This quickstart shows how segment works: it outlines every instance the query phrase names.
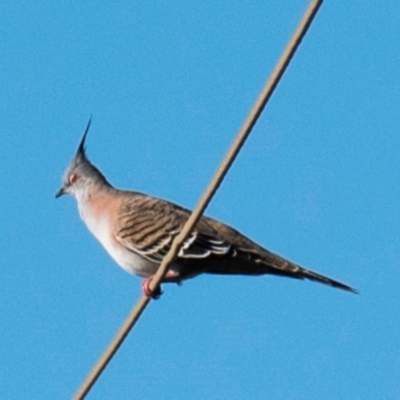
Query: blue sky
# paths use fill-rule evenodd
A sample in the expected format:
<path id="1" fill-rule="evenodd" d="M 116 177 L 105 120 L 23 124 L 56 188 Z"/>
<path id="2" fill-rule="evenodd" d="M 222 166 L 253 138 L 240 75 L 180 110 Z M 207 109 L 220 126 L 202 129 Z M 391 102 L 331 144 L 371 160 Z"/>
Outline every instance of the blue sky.
<path id="1" fill-rule="evenodd" d="M 398 130 L 400 83 L 400 9 L 397 1 L 376 2 L 359 0 L 351 2 L 326 1 L 232 170 L 206 213 L 231 225 L 266 247 L 304 266 L 354 286 L 362 293 L 358 296 L 313 283 L 266 276 L 259 278 L 203 276 L 183 284 L 164 286 L 164 296 L 150 306 L 87 398 L 237 399 L 254 398 L 285 399 L 400 399 L 400 294 L 400 241 L 399 226 L 400 138 Z M 140 280 L 120 270 L 80 222 L 73 198 L 53 199 L 63 173 L 75 151 L 90 114 L 94 119 L 87 143 L 88 155 L 115 186 L 145 192 L 193 208 L 233 139 L 308 5 L 308 1 L 230 2 L 216 0 L 197 2 L 68 2 L 4 0 L 1 4 L 0 108 L 2 135 L 0 150 L 2 190 L 0 199 L 2 266 L 0 270 L 0 395 L 1 399 L 70 398 L 112 338 L 141 293 Z"/>

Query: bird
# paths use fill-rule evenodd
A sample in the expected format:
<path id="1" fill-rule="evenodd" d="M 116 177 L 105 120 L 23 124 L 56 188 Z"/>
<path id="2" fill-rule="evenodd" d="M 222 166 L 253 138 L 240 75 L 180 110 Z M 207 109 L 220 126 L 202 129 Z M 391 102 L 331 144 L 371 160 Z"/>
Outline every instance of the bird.
<path id="1" fill-rule="evenodd" d="M 179 234 L 190 215 L 190 211 L 174 203 L 134 191 L 121 190 L 113 187 L 99 169 L 91 163 L 86 154 L 85 142 L 91 123 L 90 117 L 75 155 L 63 175 L 62 186 L 56 193 L 56 198 L 67 194 L 75 197 L 81 218 L 89 230 L 101 244 L 118 265 L 128 272 L 143 278 L 142 289 L 146 296 L 155 299 L 162 294 L 160 286 L 153 290 L 150 289 L 150 283 L 164 257 L 168 252 L 175 237 Z M 179 250 L 178 254 L 161 283 L 179 283 L 202 274 L 243 275 L 257 276 L 267 274 L 313 281 L 350 292 L 358 293 L 356 289 L 340 282 L 304 268 L 262 247 L 235 229 L 217 220 L 206 216 L 202 216 Z"/>

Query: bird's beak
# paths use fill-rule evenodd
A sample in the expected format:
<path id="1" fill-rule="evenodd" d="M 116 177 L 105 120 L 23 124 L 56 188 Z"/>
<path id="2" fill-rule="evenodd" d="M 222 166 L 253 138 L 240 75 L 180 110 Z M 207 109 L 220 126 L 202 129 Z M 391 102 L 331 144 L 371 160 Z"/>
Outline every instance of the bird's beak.
<path id="1" fill-rule="evenodd" d="M 58 198 L 61 196 L 66 194 L 66 192 L 64 188 L 65 187 L 62 187 L 56 192 L 55 197 Z"/>

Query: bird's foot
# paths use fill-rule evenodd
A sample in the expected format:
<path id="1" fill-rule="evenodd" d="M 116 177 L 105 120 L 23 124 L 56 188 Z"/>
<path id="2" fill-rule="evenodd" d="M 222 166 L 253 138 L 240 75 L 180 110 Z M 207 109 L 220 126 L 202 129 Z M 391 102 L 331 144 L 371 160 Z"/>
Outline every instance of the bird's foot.
<path id="1" fill-rule="evenodd" d="M 142 284 L 142 288 L 144 295 L 150 298 L 154 299 L 158 299 L 161 295 L 163 293 L 161 289 L 161 286 L 158 286 L 153 292 L 150 288 L 150 284 L 153 278 L 153 276 L 151 276 L 143 281 Z M 173 271 L 168 271 L 164 277 L 162 282 L 173 282 L 179 284 L 177 285 L 181 285 L 181 281 L 180 277 L 178 273 Z"/>
<path id="2" fill-rule="evenodd" d="M 155 300 L 157 299 L 161 296 L 162 292 L 161 288 L 159 285 L 156 289 L 152 290 L 150 288 L 150 284 L 153 277 L 149 277 L 142 282 L 142 288 L 144 295 L 150 298 Z"/>

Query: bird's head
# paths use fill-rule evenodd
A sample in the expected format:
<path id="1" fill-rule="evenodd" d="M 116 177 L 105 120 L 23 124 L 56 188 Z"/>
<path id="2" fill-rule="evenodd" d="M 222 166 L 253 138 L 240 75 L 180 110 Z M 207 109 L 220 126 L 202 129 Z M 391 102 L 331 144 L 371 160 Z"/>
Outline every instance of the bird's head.
<path id="1" fill-rule="evenodd" d="M 107 183 L 106 179 L 102 174 L 89 160 L 86 155 L 85 148 L 85 140 L 91 124 L 91 118 L 89 120 L 75 155 L 65 171 L 62 182 L 62 187 L 56 192 L 56 198 L 66 194 L 70 194 L 76 197 L 79 194 L 84 193 L 87 188 L 91 186 L 91 184 L 100 182 Z"/>

